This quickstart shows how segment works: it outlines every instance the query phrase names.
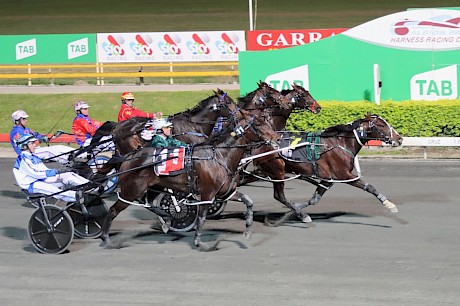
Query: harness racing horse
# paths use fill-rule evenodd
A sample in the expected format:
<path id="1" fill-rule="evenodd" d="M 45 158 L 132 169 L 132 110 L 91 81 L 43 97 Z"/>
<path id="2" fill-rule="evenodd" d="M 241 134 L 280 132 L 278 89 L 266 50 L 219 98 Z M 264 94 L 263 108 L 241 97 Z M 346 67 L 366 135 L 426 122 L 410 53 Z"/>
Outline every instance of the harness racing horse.
<path id="1" fill-rule="evenodd" d="M 305 222 L 311 222 L 311 218 L 301 210 L 310 205 L 316 205 L 328 189 L 335 183 L 345 183 L 363 190 L 373 195 L 388 209 L 395 214 L 398 210 L 396 206 L 370 184 L 362 180 L 357 156 L 362 147 L 370 140 L 380 140 L 392 146 L 398 146 L 402 144 L 402 138 L 392 126 L 385 120 L 377 115 L 368 113 L 364 118 L 356 120 L 348 124 L 330 127 L 321 132 L 298 135 L 304 136 L 310 144 L 296 149 L 288 153 L 289 157 L 284 154 L 280 154 L 285 162 L 285 173 L 299 174 L 300 178 L 317 186 L 316 190 L 310 200 L 305 203 L 292 203 L 296 216 Z M 276 225 L 287 219 L 292 212 L 288 212 Z M 291 139 L 298 137 L 291 133 Z M 302 155 L 307 158 L 300 158 L 298 154 Z"/>
<path id="2" fill-rule="evenodd" d="M 259 170 L 252 173 L 248 172 L 244 169 L 241 172 L 239 186 L 261 179 L 269 178 L 267 180 L 273 183 L 274 193 L 274 198 L 292 210 L 295 210 L 291 201 L 287 200 L 284 192 L 285 176 L 284 168 L 285 166 L 284 161 L 276 152 L 253 160 L 254 167 Z M 294 83 L 291 90 L 286 90 L 282 92 L 284 98 L 288 99 L 289 103 L 287 108 L 273 108 L 271 111 L 275 130 L 279 131 L 284 130 L 287 121 L 291 113 L 296 110 L 303 111 L 307 110 L 313 114 L 317 114 L 321 111 L 321 107 L 317 102 L 305 88 Z M 255 156 L 261 154 L 271 151 L 272 149 L 266 146 L 262 146 L 252 150 L 251 155 Z M 220 212 L 224 211 L 221 208 Z"/>
<path id="3" fill-rule="evenodd" d="M 159 148 L 147 147 L 130 153 L 120 167 L 119 184 L 121 189 L 119 198 L 115 204 L 111 207 L 104 223 L 102 237 L 106 245 L 109 246 L 109 232 L 113 219 L 122 211 L 128 207 L 130 203 L 139 197 L 151 186 L 156 185 L 165 188 L 171 189 L 176 193 L 187 195 L 186 200 L 191 204 L 198 204 L 191 202 L 199 201 L 199 210 L 194 242 L 195 246 L 208 250 L 211 249 L 201 241 L 201 235 L 209 205 L 217 199 L 230 197 L 236 190 L 238 178 L 237 167 L 248 146 L 257 145 L 257 141 L 270 142 L 275 148 L 280 137 L 264 118 L 249 114 L 243 110 L 239 110 L 231 116 L 235 123 L 205 142 L 189 147 L 191 153 L 184 158 L 190 160 L 190 166 L 186 166 L 187 172 L 172 176 L 166 176 L 156 175 L 152 168 L 152 158 Z M 243 195 L 242 200 L 246 206 L 246 226 L 245 235 L 248 239 L 252 233 L 253 213 L 252 208 L 253 202 L 247 195 Z"/>

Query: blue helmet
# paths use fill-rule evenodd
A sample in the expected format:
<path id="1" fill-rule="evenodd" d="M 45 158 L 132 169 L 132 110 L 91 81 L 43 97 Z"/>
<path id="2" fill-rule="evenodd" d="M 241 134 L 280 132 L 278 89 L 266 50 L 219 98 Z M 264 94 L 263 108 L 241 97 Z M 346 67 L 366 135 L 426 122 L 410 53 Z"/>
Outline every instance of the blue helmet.
<path id="1" fill-rule="evenodd" d="M 30 142 L 34 142 L 38 140 L 34 135 L 30 134 L 23 134 L 16 142 L 17 145 L 23 150 L 28 148 L 28 145 Z"/>

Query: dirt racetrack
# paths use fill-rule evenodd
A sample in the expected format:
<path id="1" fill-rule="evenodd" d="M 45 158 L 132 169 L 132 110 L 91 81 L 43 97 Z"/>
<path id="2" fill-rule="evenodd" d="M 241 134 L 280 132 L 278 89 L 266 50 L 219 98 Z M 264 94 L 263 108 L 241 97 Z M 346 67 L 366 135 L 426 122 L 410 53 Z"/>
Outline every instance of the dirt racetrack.
<path id="1" fill-rule="evenodd" d="M 458 286 L 460 282 L 459 189 L 460 161 L 430 160 L 394 160 L 362 159 L 361 166 L 364 178 L 399 206 L 399 213 L 393 216 L 369 194 L 346 185 L 335 185 L 317 206 L 308 208 L 314 222 L 309 226 L 293 221 L 276 228 L 264 226 L 264 217 L 276 218 L 287 210 L 273 199 L 271 185 L 259 182 L 240 188 L 255 201 L 255 225 L 253 238 L 248 241 L 243 238 L 244 223 L 241 203 L 229 203 L 220 220 L 207 220 L 203 240 L 211 241 L 222 240 L 216 252 L 200 252 L 193 247 L 193 233 L 164 233 L 150 226 L 159 227 L 156 218 L 152 213 L 137 207 L 130 207 L 113 222 L 112 236 L 125 247 L 118 249 L 102 249 L 98 239 L 74 239 L 68 253 L 60 255 L 38 254 L 27 239 L 27 224 L 33 210 L 14 184 L 12 172 L 13 159 L 0 158 L 0 245 L 0 304 L 5 305 L 175 305 L 441 305 L 458 305 L 460 301 Z M 286 190 L 289 198 L 295 201 L 303 201 L 314 192 L 314 187 L 298 180 L 287 183 Z M 116 198 L 107 198 L 106 203 L 110 205 Z"/>

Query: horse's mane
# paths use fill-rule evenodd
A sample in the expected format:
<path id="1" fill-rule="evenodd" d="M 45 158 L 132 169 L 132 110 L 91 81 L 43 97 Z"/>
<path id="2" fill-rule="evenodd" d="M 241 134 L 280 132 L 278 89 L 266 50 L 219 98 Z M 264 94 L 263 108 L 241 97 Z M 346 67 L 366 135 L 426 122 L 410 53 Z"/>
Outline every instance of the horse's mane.
<path id="1" fill-rule="evenodd" d="M 237 106 L 240 108 L 245 109 L 251 104 L 253 99 L 255 95 L 257 90 L 255 90 L 249 93 L 245 96 L 238 97 L 238 101 Z"/>
<path id="2" fill-rule="evenodd" d="M 292 92 L 292 89 L 283 89 L 280 93 L 284 96 Z"/>
<path id="3" fill-rule="evenodd" d="M 121 122 L 120 122 L 114 127 L 112 131 L 112 135 L 116 141 L 119 139 L 131 136 L 132 135 L 139 132 L 143 129 L 145 125 L 150 119 L 145 117 L 133 117 L 129 119 Z"/>
<path id="4" fill-rule="evenodd" d="M 210 100 L 216 97 L 216 95 L 212 95 L 198 103 L 196 106 L 191 109 L 187 109 L 181 112 L 175 114 L 170 117 L 173 118 L 174 118 L 181 115 L 185 116 L 189 118 L 199 113 L 208 105 Z"/>
<path id="5" fill-rule="evenodd" d="M 359 119 L 347 124 L 341 124 L 329 127 L 324 130 L 321 134 L 322 137 L 332 137 L 337 136 L 342 133 L 352 132 L 353 130 L 358 128 L 362 121 L 362 119 Z"/>
<path id="6" fill-rule="evenodd" d="M 217 143 L 223 143 L 222 139 L 226 140 L 232 140 L 232 138 L 229 134 L 233 131 L 234 127 L 232 124 L 223 127 L 222 130 L 216 133 L 211 134 L 211 137 L 206 140 L 200 144 L 207 145 L 213 145 Z M 227 141 L 223 142 L 227 143 Z"/>

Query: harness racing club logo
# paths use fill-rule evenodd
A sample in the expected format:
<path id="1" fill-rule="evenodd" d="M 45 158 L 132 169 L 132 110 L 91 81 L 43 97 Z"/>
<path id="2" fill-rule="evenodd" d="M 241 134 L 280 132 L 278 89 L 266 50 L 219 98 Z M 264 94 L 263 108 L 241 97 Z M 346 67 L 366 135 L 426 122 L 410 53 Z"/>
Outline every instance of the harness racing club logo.
<path id="1" fill-rule="evenodd" d="M 235 57 L 237 54 L 239 50 L 236 44 L 239 40 L 238 36 L 234 34 L 227 35 L 229 34 L 223 32 L 221 36 L 222 40 L 217 40 L 215 44 L 217 48 L 221 54 L 221 58 L 226 57 Z"/>
<path id="2" fill-rule="evenodd" d="M 125 42 L 122 36 L 118 35 L 119 36 L 115 37 L 112 35 L 108 35 L 107 38 L 108 42 L 103 42 L 102 45 L 103 50 L 105 51 L 107 55 L 112 56 L 122 56 L 126 53 L 122 46 Z"/>
<path id="3" fill-rule="evenodd" d="M 187 41 L 186 45 L 193 55 L 206 55 L 210 53 L 210 49 L 206 44 L 210 42 L 210 38 L 205 34 L 201 34 L 201 36 L 196 33 L 192 35 L 192 41 Z"/>
<path id="4" fill-rule="evenodd" d="M 138 34 L 134 37 L 136 41 L 131 41 L 130 46 L 131 50 L 138 56 L 148 56 L 153 54 L 153 49 L 149 46 L 153 43 L 153 39 L 148 35 L 146 35 L 142 36 Z"/>
<path id="5" fill-rule="evenodd" d="M 178 35 L 173 35 L 172 37 L 168 34 L 163 35 L 164 41 L 159 41 L 158 46 L 163 54 L 163 55 L 167 56 L 176 55 L 180 55 L 182 51 L 181 50 L 178 44 L 182 41 Z"/>
<path id="6" fill-rule="evenodd" d="M 428 20 L 411 20 L 407 19 L 397 22 L 393 26 L 393 30 L 396 35 L 404 35 L 411 34 L 411 32 L 419 32 L 415 34 L 430 34 L 433 32 L 439 34 L 445 34 L 445 30 L 451 30 L 452 33 L 459 33 L 460 27 L 460 17 L 452 18 L 449 16 L 440 16 L 434 17 Z"/>

